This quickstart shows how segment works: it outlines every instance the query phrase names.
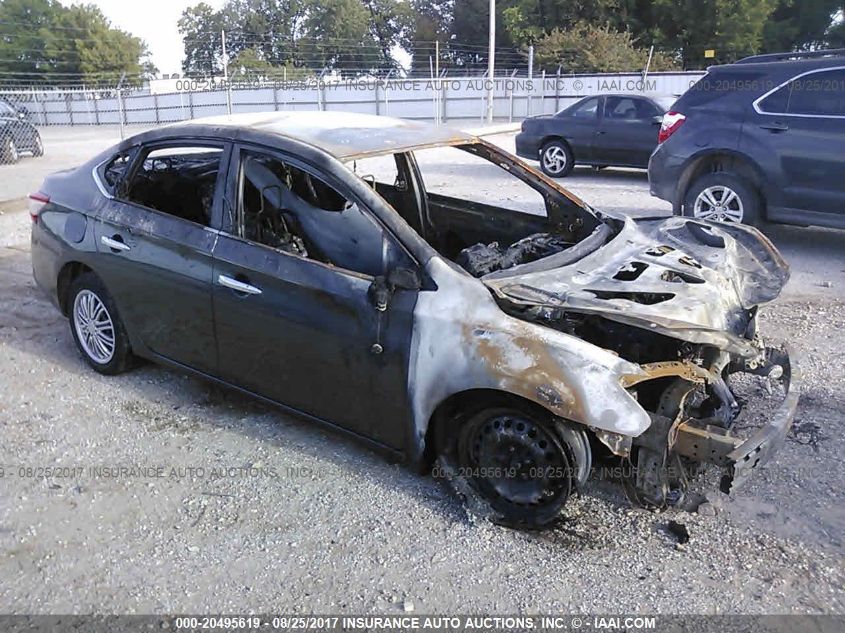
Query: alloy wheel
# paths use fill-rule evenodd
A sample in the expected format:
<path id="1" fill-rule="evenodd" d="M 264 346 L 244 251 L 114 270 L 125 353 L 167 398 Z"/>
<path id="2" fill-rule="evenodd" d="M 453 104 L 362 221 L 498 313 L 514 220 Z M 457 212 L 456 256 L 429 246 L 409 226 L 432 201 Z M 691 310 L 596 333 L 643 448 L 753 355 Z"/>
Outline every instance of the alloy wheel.
<path id="1" fill-rule="evenodd" d="M 542 157 L 544 167 L 550 172 L 557 173 L 563 172 L 567 165 L 567 157 L 563 148 L 557 145 L 552 145 L 545 150 Z"/>
<path id="2" fill-rule="evenodd" d="M 91 360 L 99 364 L 108 364 L 115 354 L 115 330 L 111 316 L 102 300 L 92 291 L 83 288 L 75 297 L 73 309 L 73 315 L 74 325 L 80 345 Z"/>
<path id="3" fill-rule="evenodd" d="M 731 188 L 723 185 L 715 185 L 703 189 L 694 200 L 693 216 L 700 219 L 742 223 L 744 214 L 744 208 L 742 200 L 738 194 Z"/>

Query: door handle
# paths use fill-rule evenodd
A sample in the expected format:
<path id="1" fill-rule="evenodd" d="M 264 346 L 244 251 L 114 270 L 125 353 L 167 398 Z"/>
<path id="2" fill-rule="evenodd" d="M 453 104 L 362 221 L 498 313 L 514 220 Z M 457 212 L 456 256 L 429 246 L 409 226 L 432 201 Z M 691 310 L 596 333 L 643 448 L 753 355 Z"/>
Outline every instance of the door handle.
<path id="1" fill-rule="evenodd" d="M 126 251 L 130 250 L 130 246 L 125 243 L 121 240 L 102 236 L 101 239 L 101 243 L 111 249 L 117 251 Z M 120 237 L 118 234 L 113 237 Z"/>
<path id="2" fill-rule="evenodd" d="M 602 135 L 606 134 L 606 131 L 602 130 L 598 130 L 597 132 L 596 130 L 596 135 Z"/>
<path id="3" fill-rule="evenodd" d="M 773 123 L 762 124 L 758 127 L 774 132 L 781 132 L 789 130 L 789 125 L 779 122 L 771 122 Z"/>
<path id="4" fill-rule="evenodd" d="M 261 294 L 262 290 L 256 287 L 228 276 L 222 274 L 218 276 L 218 284 L 244 294 L 257 295 Z"/>

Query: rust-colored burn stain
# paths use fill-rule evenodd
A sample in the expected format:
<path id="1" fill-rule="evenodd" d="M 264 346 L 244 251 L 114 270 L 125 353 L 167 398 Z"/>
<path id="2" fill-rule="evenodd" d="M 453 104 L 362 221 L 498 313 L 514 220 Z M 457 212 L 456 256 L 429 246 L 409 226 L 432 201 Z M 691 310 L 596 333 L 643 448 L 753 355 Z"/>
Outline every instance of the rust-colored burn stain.
<path id="1" fill-rule="evenodd" d="M 589 420 L 584 404 L 584 395 L 575 391 L 574 386 L 579 383 L 560 362 L 549 353 L 548 345 L 527 333 L 513 334 L 492 331 L 469 325 L 463 325 L 463 337 L 469 348 L 474 349 L 489 371 L 496 379 L 502 389 L 515 393 L 546 406 L 562 417 L 583 423 Z"/>
<path id="2" fill-rule="evenodd" d="M 691 362 L 675 361 L 668 361 L 664 362 L 658 362 L 641 365 L 644 374 L 623 375 L 621 381 L 623 386 L 627 388 L 648 380 L 666 377 L 679 377 L 694 383 L 703 383 L 710 378 L 709 372 L 703 368 Z"/>

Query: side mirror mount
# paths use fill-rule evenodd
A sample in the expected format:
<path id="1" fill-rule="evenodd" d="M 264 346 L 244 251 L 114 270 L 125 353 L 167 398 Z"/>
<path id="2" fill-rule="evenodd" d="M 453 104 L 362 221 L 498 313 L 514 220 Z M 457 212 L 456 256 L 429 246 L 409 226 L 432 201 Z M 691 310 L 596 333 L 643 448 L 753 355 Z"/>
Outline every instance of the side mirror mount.
<path id="1" fill-rule="evenodd" d="M 368 296 L 375 309 L 380 312 L 386 311 L 396 290 L 419 290 L 421 287 L 421 280 L 417 271 L 409 268 L 395 268 L 389 272 L 387 276 L 379 276 L 374 279 L 368 290 Z"/>
<path id="2" fill-rule="evenodd" d="M 402 267 L 391 270 L 388 276 L 388 284 L 392 289 L 413 290 L 419 290 L 422 284 L 419 274 L 416 270 L 409 268 L 400 268 Z"/>

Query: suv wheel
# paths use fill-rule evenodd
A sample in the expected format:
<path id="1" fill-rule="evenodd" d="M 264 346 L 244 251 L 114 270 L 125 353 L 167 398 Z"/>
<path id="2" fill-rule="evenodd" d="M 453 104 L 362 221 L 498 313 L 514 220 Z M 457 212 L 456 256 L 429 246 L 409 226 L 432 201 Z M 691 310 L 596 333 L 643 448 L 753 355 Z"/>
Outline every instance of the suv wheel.
<path id="1" fill-rule="evenodd" d="M 0 161 L 7 163 L 13 164 L 18 162 L 20 156 L 15 141 L 11 136 L 7 136 L 0 145 Z"/>
<path id="2" fill-rule="evenodd" d="M 70 327 L 75 343 L 89 365 L 99 373 L 113 375 L 123 372 L 132 365 L 132 355 L 128 338 L 113 299 L 97 276 L 91 273 L 85 273 L 76 278 L 72 283 L 68 293 L 68 302 Z"/>
<path id="3" fill-rule="evenodd" d="M 564 142 L 558 140 L 554 140 L 545 144 L 540 151 L 540 163 L 542 171 L 547 175 L 553 177 L 564 177 L 570 173 L 574 166 L 573 155 L 568 145 Z"/>
<path id="4" fill-rule="evenodd" d="M 755 225 L 759 223 L 761 202 L 759 196 L 750 183 L 738 176 L 728 172 L 718 172 L 705 175 L 697 179 L 687 192 L 684 202 L 684 215 L 701 219 Z"/>

